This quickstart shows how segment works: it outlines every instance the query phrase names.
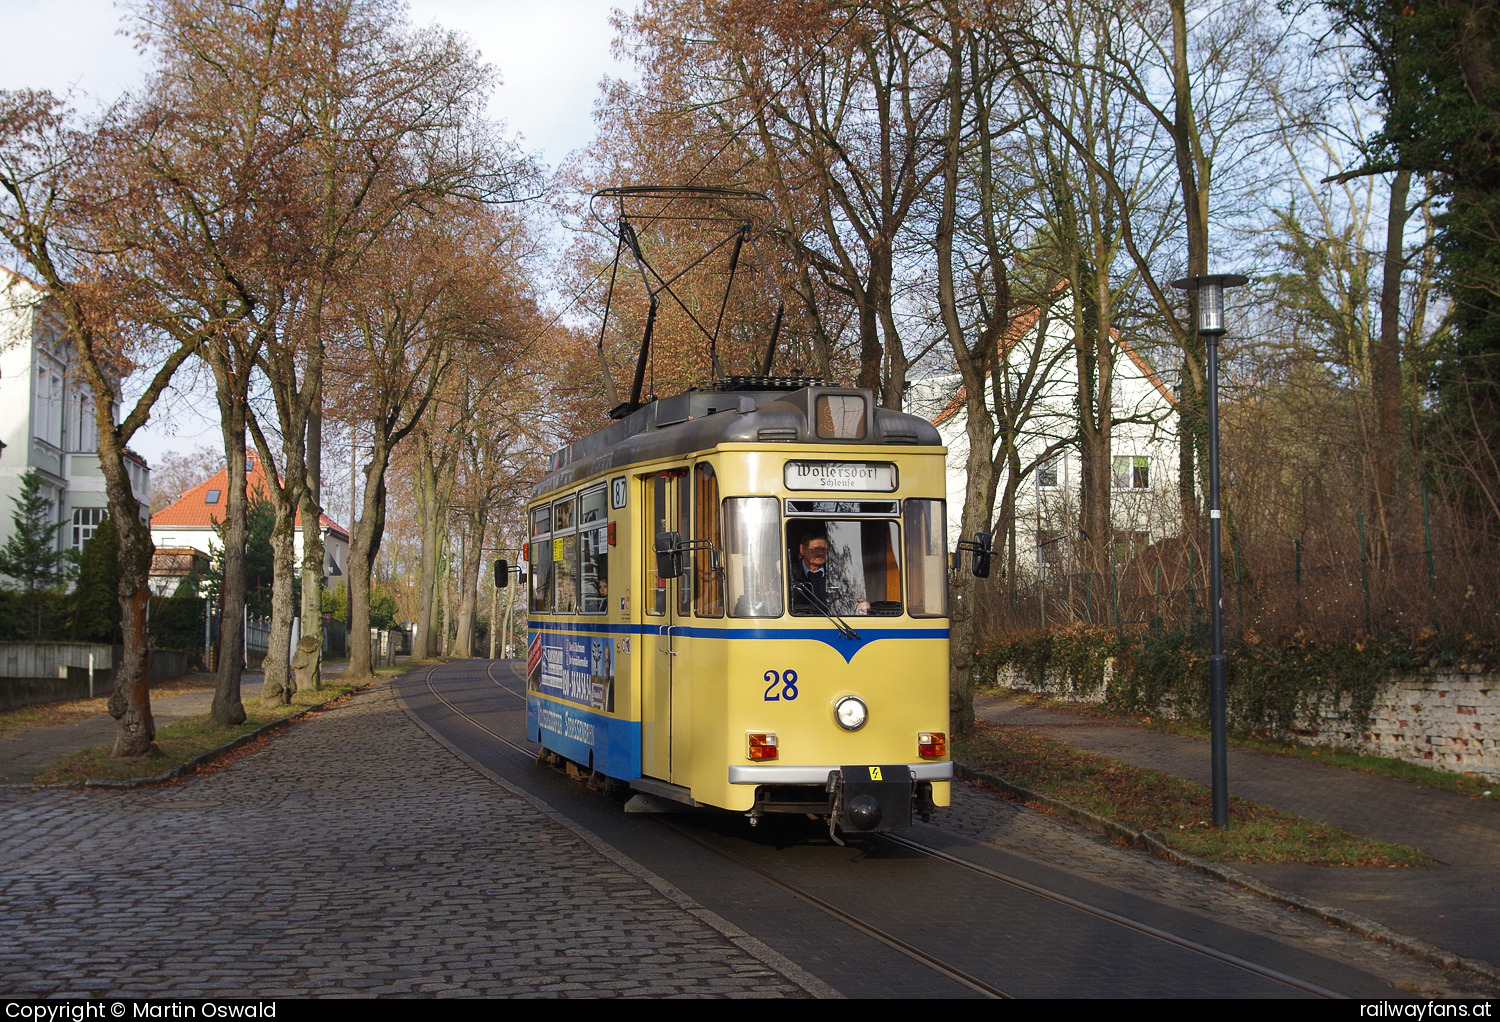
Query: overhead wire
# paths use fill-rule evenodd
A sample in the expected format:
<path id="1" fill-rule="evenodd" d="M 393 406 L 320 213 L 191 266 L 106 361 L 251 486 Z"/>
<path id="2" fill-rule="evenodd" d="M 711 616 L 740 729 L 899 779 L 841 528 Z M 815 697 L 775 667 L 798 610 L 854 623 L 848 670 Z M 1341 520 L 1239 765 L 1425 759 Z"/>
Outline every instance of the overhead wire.
<path id="1" fill-rule="evenodd" d="M 741 124 L 731 129 L 724 143 L 701 164 L 687 179 L 684 186 L 690 186 L 703 175 L 716 160 L 726 152 L 755 121 L 769 104 L 786 90 L 788 85 L 767 94 Z M 796 68 L 791 77 L 794 79 L 814 63 L 826 49 L 857 17 L 859 12 L 856 8 L 822 40 L 820 45 L 814 47 L 806 60 Z M 607 272 L 601 268 L 550 321 L 544 324 L 534 340 L 538 340 L 559 321 L 566 312 L 581 301 L 585 295 Z M 680 196 L 670 196 L 659 212 L 644 219 L 647 225 L 667 218 L 667 211 Z M 775 333 L 779 335 L 785 302 L 778 301 Z M 759 247 L 751 239 L 752 250 L 760 257 Z M 618 246 L 612 266 L 617 266 L 620 250 Z M 605 324 L 601 323 L 601 355 Z M 615 276 L 611 272 L 611 293 Z"/>

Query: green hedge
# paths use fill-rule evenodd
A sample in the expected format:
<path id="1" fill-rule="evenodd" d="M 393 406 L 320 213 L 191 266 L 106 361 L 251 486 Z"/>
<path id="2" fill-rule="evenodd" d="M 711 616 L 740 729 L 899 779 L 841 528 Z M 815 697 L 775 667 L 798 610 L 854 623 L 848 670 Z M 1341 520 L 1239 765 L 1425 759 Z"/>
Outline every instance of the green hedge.
<path id="1" fill-rule="evenodd" d="M 1315 707 L 1330 705 L 1347 713 L 1355 727 L 1368 726 L 1377 692 L 1391 674 L 1433 670 L 1487 671 L 1500 666 L 1500 647 L 1472 636 L 1442 637 L 1431 633 L 1340 642 L 1297 633 L 1270 644 L 1251 632 L 1225 650 L 1232 725 L 1245 730 L 1291 734 Z M 1062 679 L 1070 694 L 1094 690 L 1105 680 L 1108 659 L 1116 659 L 1105 695 L 1106 704 L 1122 710 L 1158 714 L 1207 715 L 1210 642 L 1207 627 L 1157 636 L 1124 634 L 1103 628 L 1079 625 L 994 643 L 981 650 L 980 660 L 989 674 L 1007 665 L 1020 671 L 1030 684 L 1041 687 L 1048 672 Z"/>

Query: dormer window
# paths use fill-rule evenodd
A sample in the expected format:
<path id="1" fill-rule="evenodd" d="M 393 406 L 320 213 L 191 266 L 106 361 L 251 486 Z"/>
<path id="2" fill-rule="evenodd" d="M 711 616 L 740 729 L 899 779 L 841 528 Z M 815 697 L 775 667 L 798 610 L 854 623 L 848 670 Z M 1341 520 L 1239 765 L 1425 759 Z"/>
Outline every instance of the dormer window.
<path id="1" fill-rule="evenodd" d="M 211 489 L 207 491 L 205 498 L 205 503 L 209 505 L 217 505 L 219 501 L 221 490 L 217 489 Z"/>

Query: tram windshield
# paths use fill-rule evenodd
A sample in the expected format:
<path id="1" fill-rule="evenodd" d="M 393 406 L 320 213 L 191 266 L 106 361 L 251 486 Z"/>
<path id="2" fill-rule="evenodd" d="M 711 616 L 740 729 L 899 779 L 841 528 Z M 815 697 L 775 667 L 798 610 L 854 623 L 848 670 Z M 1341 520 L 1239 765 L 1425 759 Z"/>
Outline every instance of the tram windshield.
<path id="1" fill-rule="evenodd" d="M 898 523 L 890 520 L 818 521 L 812 520 L 791 520 L 787 524 L 791 613 L 795 615 L 898 615 L 902 612 Z"/>
<path id="2" fill-rule="evenodd" d="M 780 501 L 770 497 L 744 497 L 724 500 L 724 575 L 729 615 L 741 618 L 780 618 L 788 609 L 793 616 L 889 616 L 938 617 L 947 615 L 944 511 L 942 500 L 905 499 L 901 518 L 783 518 Z"/>

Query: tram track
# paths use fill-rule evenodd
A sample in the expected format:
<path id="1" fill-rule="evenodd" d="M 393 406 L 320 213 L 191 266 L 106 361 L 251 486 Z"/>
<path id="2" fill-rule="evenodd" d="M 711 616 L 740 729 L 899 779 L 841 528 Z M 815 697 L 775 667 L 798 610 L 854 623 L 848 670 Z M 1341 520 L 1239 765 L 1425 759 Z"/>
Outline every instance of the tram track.
<path id="1" fill-rule="evenodd" d="M 921 843 L 903 835 L 880 835 L 880 839 L 918 852 L 1074 910 L 1088 914 L 1241 970 L 1323 998 L 1336 999 L 1343 997 L 1339 993 L 1214 948 L 1034 884 Z"/>
<path id="2" fill-rule="evenodd" d="M 957 983 L 986 997 L 997 999 L 1014 999 L 1012 995 L 997 987 L 948 963 L 876 925 L 853 914 L 760 866 L 707 840 L 670 820 L 660 819 L 659 823 L 666 828 L 723 858 L 727 859 L 821 911 Z"/>
<path id="3" fill-rule="evenodd" d="M 874 924 L 840 908 L 836 905 L 756 864 L 712 842 L 665 817 L 655 817 L 653 822 L 721 858 L 735 862 L 740 867 L 835 919 L 968 989 L 988 998 L 1011 999 L 1011 995 L 978 977 L 968 974 Z M 520 754 L 534 758 L 534 750 L 518 744 L 467 712 L 445 696 L 431 680 L 437 668 L 433 667 L 424 673 L 423 684 L 428 693 L 454 713 L 504 746 Z M 486 665 L 486 677 L 503 692 L 524 702 L 526 696 L 495 677 L 492 662 Z"/>
<path id="4" fill-rule="evenodd" d="M 1338 992 L 1211 946 L 1140 921 L 925 844 L 907 835 L 876 835 L 866 839 L 959 870 L 981 884 L 1000 884 L 1015 897 L 1038 899 L 1055 907 L 1095 921 L 1091 925 L 1117 928 L 1133 935 L 1129 940 L 1169 947 L 1198 961 L 1207 961 L 1272 985 L 1272 989 L 1326 998 L 1341 997 Z M 930 950 L 877 921 L 878 914 L 840 905 L 816 890 L 816 884 L 790 875 L 784 862 L 771 869 L 727 845 L 735 840 L 732 836 L 716 835 L 675 820 L 658 816 L 652 821 L 679 837 L 771 885 L 829 917 L 981 997 L 1009 998 L 1017 995 L 963 965 L 955 963 L 943 950 Z M 454 714 L 507 749 L 535 762 L 535 746 L 518 743 L 448 696 L 435 681 L 436 666 L 423 673 L 422 684 L 428 694 Z M 507 697 L 524 703 L 525 693 L 496 676 L 493 662 L 485 666 L 484 679 Z M 1004 898 L 975 893 L 968 899 L 1002 902 Z M 1150 958 L 1154 952 L 1139 952 Z"/>

